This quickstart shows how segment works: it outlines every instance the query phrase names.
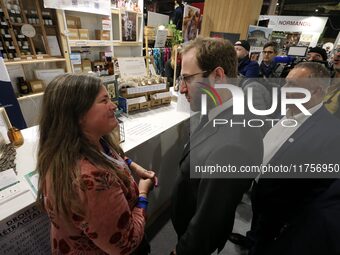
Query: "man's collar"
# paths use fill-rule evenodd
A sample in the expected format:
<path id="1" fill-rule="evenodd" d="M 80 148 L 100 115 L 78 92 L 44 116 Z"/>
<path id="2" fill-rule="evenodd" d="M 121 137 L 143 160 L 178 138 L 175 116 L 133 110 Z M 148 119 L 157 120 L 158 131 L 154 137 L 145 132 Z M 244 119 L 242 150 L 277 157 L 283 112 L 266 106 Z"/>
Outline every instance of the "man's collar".
<path id="1" fill-rule="evenodd" d="M 219 105 L 213 108 L 208 112 L 208 116 L 209 122 L 215 118 L 222 112 L 226 110 L 232 106 L 233 104 L 232 98 L 229 99 L 229 100 L 225 102 L 221 105 Z"/>

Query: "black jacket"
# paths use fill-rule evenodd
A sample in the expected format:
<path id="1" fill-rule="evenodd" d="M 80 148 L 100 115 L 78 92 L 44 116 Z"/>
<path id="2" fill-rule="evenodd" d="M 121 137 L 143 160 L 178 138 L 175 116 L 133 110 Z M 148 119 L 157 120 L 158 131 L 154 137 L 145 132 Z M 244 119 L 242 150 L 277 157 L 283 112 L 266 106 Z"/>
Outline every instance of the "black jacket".
<path id="1" fill-rule="evenodd" d="M 237 166 L 241 165 L 250 165 L 259 164 L 262 160 L 263 151 L 262 134 L 257 128 L 243 128 L 240 124 L 233 127 L 227 125 L 219 127 L 214 127 L 210 121 L 205 127 L 194 132 L 191 136 L 190 143 L 185 148 L 182 159 L 180 163 L 178 175 L 174 189 L 172 200 L 172 221 L 178 237 L 178 243 L 176 247 L 176 251 L 178 255 L 206 255 L 210 254 L 217 249 L 222 250 L 233 227 L 235 211 L 238 204 L 242 198 L 243 193 L 249 189 L 251 183 L 251 179 L 233 179 L 227 176 L 219 179 L 211 179 L 204 177 L 191 176 L 190 168 L 192 172 L 196 166 L 213 165 L 227 166 L 229 164 Z M 215 118 L 239 121 L 241 117 L 233 118 L 232 113 L 232 109 L 227 109 Z"/>

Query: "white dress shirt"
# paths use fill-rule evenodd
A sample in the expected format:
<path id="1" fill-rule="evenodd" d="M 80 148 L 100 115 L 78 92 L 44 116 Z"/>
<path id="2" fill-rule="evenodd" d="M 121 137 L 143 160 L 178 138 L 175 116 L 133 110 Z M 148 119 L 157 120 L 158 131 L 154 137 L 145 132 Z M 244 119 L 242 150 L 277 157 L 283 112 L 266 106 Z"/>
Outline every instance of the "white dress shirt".
<path id="1" fill-rule="evenodd" d="M 263 165 L 266 165 L 278 151 L 281 147 L 287 140 L 293 142 L 293 138 L 291 137 L 295 132 L 311 115 L 305 115 L 302 113 L 292 116 L 286 116 L 281 119 L 276 125 L 271 128 L 265 136 L 263 141 L 264 145 Z M 299 123 L 294 127 L 285 127 L 280 124 L 281 121 L 286 119 L 293 119 L 297 122 L 291 124 Z M 321 103 L 309 109 L 309 111 L 312 115 L 314 113 L 322 107 L 322 103 Z M 286 120 L 285 122 L 286 126 L 288 123 Z"/>

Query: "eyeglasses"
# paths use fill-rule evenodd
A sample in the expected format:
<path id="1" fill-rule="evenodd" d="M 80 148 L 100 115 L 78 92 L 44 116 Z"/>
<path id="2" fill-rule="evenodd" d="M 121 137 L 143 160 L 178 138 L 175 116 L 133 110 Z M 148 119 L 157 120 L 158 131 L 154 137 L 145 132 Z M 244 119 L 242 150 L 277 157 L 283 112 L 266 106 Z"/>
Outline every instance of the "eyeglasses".
<path id="1" fill-rule="evenodd" d="M 184 82 L 186 86 L 192 82 L 192 78 L 197 75 L 206 73 L 209 71 L 202 71 L 204 72 L 199 72 L 194 74 L 188 75 L 180 75 L 177 79 L 177 84 L 181 85 L 182 83 L 183 82 Z"/>
<path id="2" fill-rule="evenodd" d="M 273 54 L 275 52 L 273 51 L 262 51 L 264 55 L 265 54 Z"/>

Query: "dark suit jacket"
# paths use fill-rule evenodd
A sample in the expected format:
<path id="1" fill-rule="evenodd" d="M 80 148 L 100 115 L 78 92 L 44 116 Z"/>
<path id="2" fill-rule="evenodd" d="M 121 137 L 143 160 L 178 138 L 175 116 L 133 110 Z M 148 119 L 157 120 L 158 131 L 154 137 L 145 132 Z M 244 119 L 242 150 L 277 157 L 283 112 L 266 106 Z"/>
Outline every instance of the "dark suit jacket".
<path id="1" fill-rule="evenodd" d="M 259 64 L 255 61 L 251 61 L 248 56 L 247 56 L 240 60 L 240 61 L 238 65 L 238 73 L 242 74 L 244 77 L 251 78 L 258 78 L 259 76 Z"/>
<path id="2" fill-rule="evenodd" d="M 254 212 L 256 216 L 256 224 L 253 230 L 256 237 L 256 243 L 253 254 L 271 254 L 272 251 L 266 253 L 270 246 L 274 247 L 289 225 L 295 222 L 300 212 L 307 210 L 315 200 L 315 199 L 328 190 L 334 181 L 334 179 L 260 179 L 253 189 L 252 201 Z M 329 113 L 323 106 L 308 119 L 303 124 L 282 146 L 269 162 L 272 165 L 281 165 L 312 163 L 340 163 L 340 121 Z M 310 244 L 309 242 L 300 243 L 301 247 L 307 248 Z M 299 254 L 310 254 L 308 252 Z"/>
<path id="3" fill-rule="evenodd" d="M 227 126 L 213 127 L 211 121 L 203 129 L 194 132 L 191 136 L 190 143 L 184 150 L 183 157 L 180 163 L 179 172 L 174 189 L 172 201 L 172 221 L 178 236 L 178 243 L 176 247 L 176 251 L 178 255 L 205 255 L 210 254 L 217 249 L 222 250 L 233 227 L 235 210 L 242 197 L 243 193 L 249 189 L 251 183 L 251 179 L 233 179 L 229 178 L 217 179 L 198 178 L 194 179 L 190 177 L 190 168 L 198 166 L 219 164 L 221 166 L 230 164 L 233 165 L 251 165 L 260 164 L 263 154 L 262 132 L 256 128 L 243 128 L 240 124 L 233 127 Z M 232 119 L 237 122 L 242 117 L 233 118 L 231 108 L 230 108 L 220 114 L 214 119 Z"/>

